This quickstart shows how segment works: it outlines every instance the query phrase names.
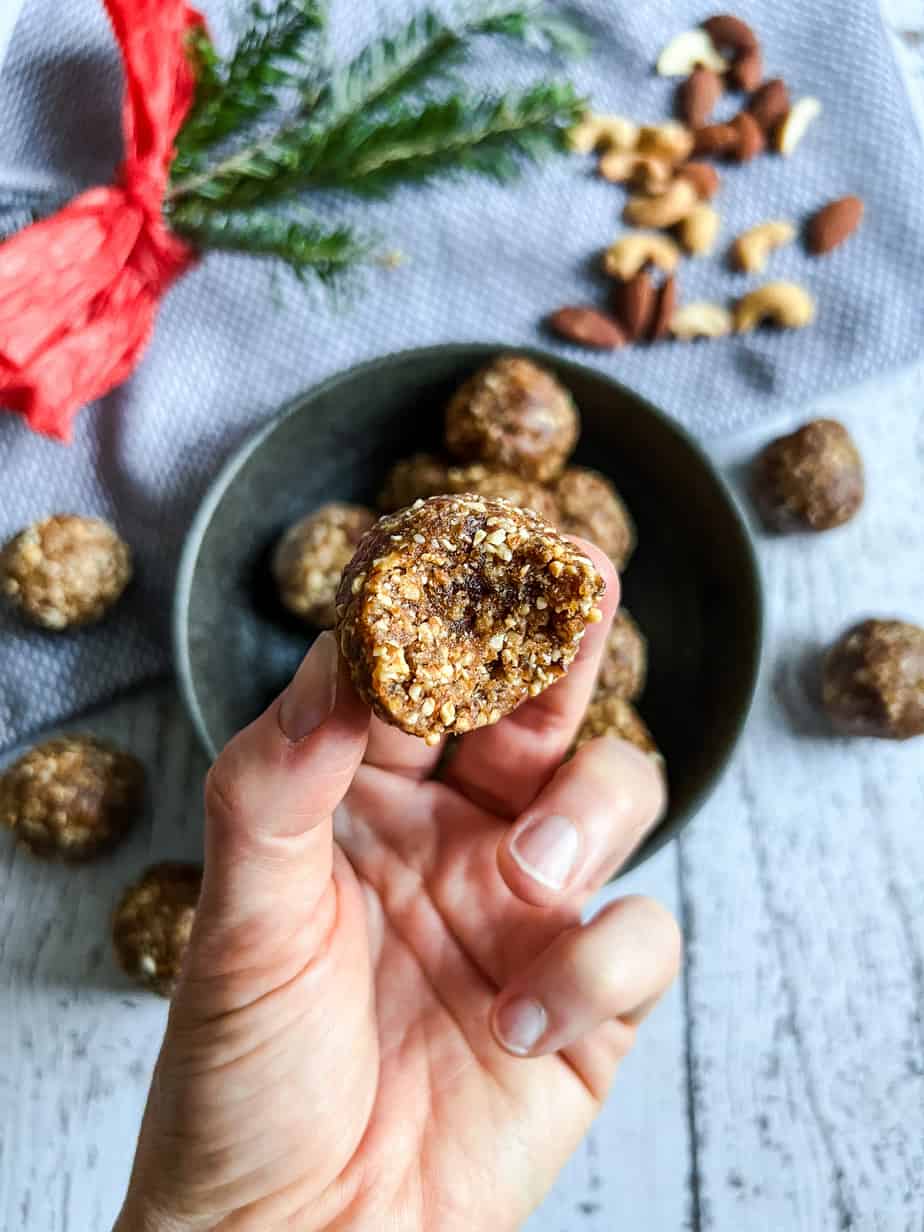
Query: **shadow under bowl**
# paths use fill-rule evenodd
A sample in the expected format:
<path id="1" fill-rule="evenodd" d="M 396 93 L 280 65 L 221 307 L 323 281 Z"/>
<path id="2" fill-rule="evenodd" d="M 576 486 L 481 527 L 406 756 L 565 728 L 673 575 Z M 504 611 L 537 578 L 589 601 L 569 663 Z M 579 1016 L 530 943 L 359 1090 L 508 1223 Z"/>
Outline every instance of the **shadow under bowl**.
<path id="1" fill-rule="evenodd" d="M 414 450 L 440 448 L 443 407 L 462 380 L 505 348 L 487 344 L 455 344 L 423 349 L 381 358 L 334 377 L 290 403 L 235 454 L 214 481 L 192 525 L 183 552 L 175 599 L 174 632 L 177 671 L 189 713 L 210 757 L 259 713 L 290 679 L 314 634 L 281 607 L 269 567 L 273 546 L 285 527 L 323 502 L 336 499 L 372 504 L 391 464 Z M 650 666 L 647 688 L 638 706 L 665 756 L 670 784 L 669 812 L 626 867 L 635 867 L 678 833 L 705 801 L 728 761 L 745 722 L 757 680 L 762 638 L 762 601 L 758 568 L 747 528 L 726 485 L 697 445 L 668 417 L 608 377 L 541 351 L 517 349 L 554 371 L 573 394 L 582 416 L 582 435 L 574 461 L 604 471 L 621 491 L 638 525 L 639 546 L 623 578 L 623 601 L 648 637 Z"/>

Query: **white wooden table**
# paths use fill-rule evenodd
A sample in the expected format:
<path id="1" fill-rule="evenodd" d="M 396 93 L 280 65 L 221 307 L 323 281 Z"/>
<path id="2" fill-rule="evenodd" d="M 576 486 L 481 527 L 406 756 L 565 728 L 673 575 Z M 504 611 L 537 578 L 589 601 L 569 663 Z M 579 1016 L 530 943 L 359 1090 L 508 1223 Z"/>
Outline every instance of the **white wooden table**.
<path id="1" fill-rule="evenodd" d="M 653 893 L 678 913 L 688 942 L 684 977 L 646 1026 L 596 1127 L 529 1228 L 531 1232 L 677 1232 L 685 1228 L 723 1232 L 919 1232 L 924 1225 L 924 741 L 900 746 L 832 739 L 811 701 L 812 665 L 818 647 L 856 615 L 882 611 L 924 620 L 924 368 L 820 407 L 849 423 L 867 460 L 870 497 L 862 517 L 840 532 L 811 540 L 759 541 L 769 603 L 769 633 L 762 687 L 736 763 L 692 827 L 618 888 Z M 46 1232 L 105 1232 L 121 1200 L 148 1080 L 165 1020 L 165 1003 L 136 991 L 115 968 L 108 947 L 108 914 L 121 887 L 152 859 L 199 855 L 203 760 L 173 689 L 169 686 L 115 706 L 87 725 L 134 749 L 149 764 L 157 798 L 152 817 L 109 862 L 72 871 L 41 863 L 0 844 L 0 1228 Z M 728 443 L 722 457 L 734 482 L 760 434 Z"/>
<path id="2" fill-rule="evenodd" d="M 646 1026 L 595 1129 L 529 1226 L 531 1232 L 707 1232 L 920 1232 L 924 1225 L 924 741 L 898 746 L 833 739 L 812 702 L 812 668 L 818 649 L 858 615 L 895 613 L 924 622 L 924 366 L 811 409 L 840 416 L 852 429 L 867 460 L 869 497 L 863 516 L 841 532 L 811 540 L 759 540 L 770 611 L 765 670 L 754 713 L 732 770 L 686 834 L 618 887 L 655 894 L 679 915 L 688 945 L 683 977 Z M 167 685 L 82 723 L 134 749 L 149 765 L 157 796 L 152 817 L 107 863 L 71 871 L 43 864 L 0 842 L 0 1224 L 4 1232 L 106 1232 L 121 1201 L 147 1085 L 164 1024 L 165 1003 L 138 992 L 114 967 L 108 944 L 108 916 L 120 888 L 154 858 L 199 856 L 201 844 L 201 785 L 205 766 L 173 690 Z M 900 52 L 924 96 L 924 9 L 920 0 L 886 0 L 893 27 L 906 33 Z M 761 435 L 727 441 L 718 453 L 734 483 Z M 0 42 L 12 2 L 0 0 Z"/>

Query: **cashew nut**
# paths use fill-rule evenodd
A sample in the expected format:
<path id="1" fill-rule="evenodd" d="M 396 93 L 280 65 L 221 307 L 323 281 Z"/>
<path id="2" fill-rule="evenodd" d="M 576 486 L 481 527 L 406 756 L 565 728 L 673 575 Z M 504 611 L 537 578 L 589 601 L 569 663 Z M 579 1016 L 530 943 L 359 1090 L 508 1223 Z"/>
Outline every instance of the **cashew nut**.
<path id="1" fill-rule="evenodd" d="M 613 150 L 601 156 L 598 166 L 602 176 L 610 182 L 619 183 L 629 181 L 644 192 L 654 195 L 664 192 L 672 180 L 672 170 L 668 163 L 651 155 Z"/>
<path id="2" fill-rule="evenodd" d="M 810 96 L 798 100 L 791 108 L 776 132 L 776 143 L 778 151 L 785 156 L 791 155 L 804 136 L 811 123 L 821 114 L 822 106 L 818 99 Z"/>
<path id="3" fill-rule="evenodd" d="M 699 203 L 680 223 L 678 229 L 681 241 L 691 255 L 705 255 L 711 252 L 714 248 L 720 224 L 720 216 L 712 207 L 705 203 Z"/>
<path id="4" fill-rule="evenodd" d="M 765 321 L 770 321 L 782 328 L 801 329 L 811 323 L 815 315 L 815 302 L 809 293 L 801 286 L 787 282 L 771 282 L 757 288 L 740 299 L 735 307 L 735 329 L 740 333 L 751 331 Z"/>
<path id="5" fill-rule="evenodd" d="M 680 307 L 673 315 L 670 325 L 670 332 L 676 339 L 691 340 L 702 337 L 709 338 L 723 337 L 732 331 L 732 317 L 730 312 L 721 305 L 706 301 L 696 301 Z"/>
<path id="6" fill-rule="evenodd" d="M 659 125 L 644 125 L 639 129 L 636 147 L 639 153 L 650 155 L 675 163 L 681 162 L 687 159 L 693 151 L 694 143 L 694 134 L 684 125 L 673 120 Z"/>
<path id="7" fill-rule="evenodd" d="M 657 61 L 657 71 L 659 75 L 667 77 L 687 77 L 699 64 L 722 74 L 727 70 L 727 63 L 715 46 L 711 37 L 704 29 L 696 28 L 680 33 L 664 47 Z"/>
<path id="8" fill-rule="evenodd" d="M 620 237 L 604 253 L 603 269 L 607 275 L 627 281 L 635 276 L 648 264 L 654 265 L 666 273 L 671 273 L 676 269 L 680 256 L 679 248 L 669 236 L 651 232 L 633 232 Z"/>
<path id="9" fill-rule="evenodd" d="M 677 224 L 689 215 L 699 202 L 696 190 L 687 179 L 675 179 L 661 196 L 631 196 L 625 207 L 623 217 L 628 224 L 644 227 L 665 228 Z"/>
<path id="10" fill-rule="evenodd" d="M 739 235 L 735 241 L 732 252 L 733 262 L 738 269 L 748 273 L 761 272 L 765 267 L 770 252 L 792 242 L 796 235 L 796 229 L 789 221 L 779 220 L 772 220 L 760 224 Z"/>
<path id="11" fill-rule="evenodd" d="M 639 132 L 638 126 L 632 121 L 620 116 L 587 112 L 568 134 L 569 144 L 572 151 L 581 154 L 587 154 L 599 149 L 628 151 L 634 149 L 638 140 Z"/>

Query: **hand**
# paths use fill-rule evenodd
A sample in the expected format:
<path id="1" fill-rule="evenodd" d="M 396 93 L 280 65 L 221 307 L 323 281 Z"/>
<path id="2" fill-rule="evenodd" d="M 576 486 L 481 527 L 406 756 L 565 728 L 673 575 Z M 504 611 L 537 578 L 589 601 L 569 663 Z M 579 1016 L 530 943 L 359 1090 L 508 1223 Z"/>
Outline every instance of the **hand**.
<path id="1" fill-rule="evenodd" d="M 205 877 L 196 922 L 150 1093 L 119 1232 L 196 1232 L 200 1229 L 383 1232 L 497 1232 L 517 1228 L 539 1202 L 593 1120 L 640 1022 L 678 971 L 678 928 L 663 907 L 643 898 L 623 898 L 582 926 L 581 907 L 627 857 L 664 807 L 662 779 L 649 758 L 613 737 L 591 742 L 562 764 L 589 695 L 618 596 L 618 581 L 605 559 L 585 545 L 609 580 L 603 622 L 590 627 L 568 676 L 495 726 L 465 735 L 441 779 L 432 777 L 441 752 L 374 719 L 355 695 L 331 634 L 320 636 L 282 697 L 225 748 L 208 777 Z"/>

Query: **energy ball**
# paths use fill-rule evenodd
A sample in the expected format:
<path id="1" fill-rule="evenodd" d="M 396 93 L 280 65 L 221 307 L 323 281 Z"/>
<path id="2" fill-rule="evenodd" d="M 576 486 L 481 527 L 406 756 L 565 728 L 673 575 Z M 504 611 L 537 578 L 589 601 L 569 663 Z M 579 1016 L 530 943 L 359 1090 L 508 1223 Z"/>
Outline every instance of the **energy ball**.
<path id="1" fill-rule="evenodd" d="M 139 882 L 126 889 L 112 916 L 112 938 L 115 954 L 122 969 L 139 983 L 168 998 L 173 995 L 191 932 L 201 886 L 202 870 L 198 865 L 176 862 L 165 862 L 149 867 Z"/>
<path id="2" fill-rule="evenodd" d="M 631 515 L 611 482 L 603 475 L 593 470 L 579 467 L 568 467 L 555 486 L 554 491 L 559 510 L 559 525 L 563 532 L 587 539 L 607 553 L 619 573 L 625 569 L 636 546 L 636 531 Z"/>
<path id="3" fill-rule="evenodd" d="M 625 609 L 620 609 L 616 615 L 604 651 L 596 686 L 597 693 L 612 693 L 633 702 L 643 691 L 647 672 L 647 642 L 633 618 Z"/>
<path id="4" fill-rule="evenodd" d="M 448 467 L 444 461 L 428 453 L 418 453 L 396 463 L 390 472 L 378 499 L 379 508 L 385 512 L 393 512 L 411 505 L 417 500 L 448 492 Z"/>
<path id="5" fill-rule="evenodd" d="M 54 738 L 29 750 L 0 777 L 0 820 L 36 855 L 48 858 L 59 857 L 73 862 L 87 860 L 118 842 L 143 810 L 145 773 L 142 764 L 132 755 L 92 736 L 81 735 Z"/>
<path id="6" fill-rule="evenodd" d="M 818 532 L 834 528 L 848 522 L 861 507 L 864 497 L 864 473 L 862 459 L 846 428 L 835 420 L 820 419 L 809 423 L 792 433 L 772 441 L 756 458 L 753 477 L 753 494 L 759 512 L 768 529 L 779 532 L 806 530 Z"/>
<path id="7" fill-rule="evenodd" d="M 121 596 L 132 576 L 131 550 L 110 525 L 96 518 L 60 513 L 36 523 L 19 532 L 0 552 L 0 589 L 27 620 L 49 630 L 59 630 L 92 623 L 102 618 Z"/>
<path id="8" fill-rule="evenodd" d="M 380 521 L 366 536 L 344 573 L 337 598 L 339 644 L 359 694 L 383 720 L 434 745 L 446 733 L 461 733 L 493 723 L 561 677 L 576 654 L 587 625 L 598 621 L 605 584 L 591 561 L 535 513 L 475 495 L 437 496 Z"/>
<path id="9" fill-rule="evenodd" d="M 574 448 L 579 434 L 579 416 L 571 396 L 552 374 L 525 358 L 513 355 L 500 357 L 469 379 L 452 398 L 446 411 L 445 440 L 450 453 L 463 460 L 480 462 L 503 469 L 513 470 L 529 479 L 545 482 L 558 475 Z"/>
<path id="10" fill-rule="evenodd" d="M 489 468 L 479 463 L 463 467 L 451 467 L 448 472 L 448 485 L 444 491 L 453 494 L 471 493 L 491 499 L 500 498 L 517 507 L 531 509 L 553 525 L 557 523 L 558 511 L 557 504 L 551 490 L 538 483 L 524 478 L 514 472 Z"/>
<path id="11" fill-rule="evenodd" d="M 335 599 L 343 568 L 348 563 L 363 535 L 375 522 L 375 513 L 361 506 L 331 501 L 290 527 L 280 539 L 273 556 L 272 569 L 283 605 L 294 614 L 322 628 L 333 628 L 336 619 Z"/>
<path id="12" fill-rule="evenodd" d="M 575 741 L 575 750 L 596 737 L 613 736 L 628 742 L 662 762 L 661 754 L 649 730 L 629 700 L 615 693 L 599 693 L 589 704 Z"/>
<path id="13" fill-rule="evenodd" d="M 869 619 L 846 631 L 830 650 L 825 660 L 823 678 L 823 705 L 834 723 L 845 734 L 902 740 L 924 734 L 924 628 L 898 620 Z"/>

